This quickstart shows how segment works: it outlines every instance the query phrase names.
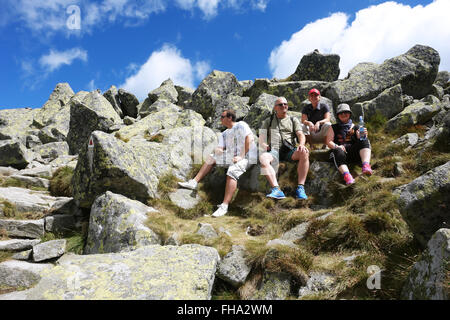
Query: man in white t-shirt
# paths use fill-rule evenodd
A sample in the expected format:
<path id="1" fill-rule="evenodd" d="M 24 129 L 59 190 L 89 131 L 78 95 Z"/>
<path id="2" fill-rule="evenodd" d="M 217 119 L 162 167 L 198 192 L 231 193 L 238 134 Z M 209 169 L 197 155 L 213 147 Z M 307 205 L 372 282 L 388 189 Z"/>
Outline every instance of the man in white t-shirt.
<path id="1" fill-rule="evenodd" d="M 221 119 L 222 125 L 227 128 L 219 137 L 219 143 L 215 150 L 214 154 L 211 154 L 195 177 L 187 182 L 178 182 L 181 187 L 193 190 L 197 189 L 198 184 L 210 171 L 216 165 L 228 167 L 224 199 L 222 204 L 218 205 L 218 209 L 212 214 L 215 218 L 226 214 L 228 210 L 228 206 L 237 187 L 237 181 L 241 175 L 247 171 L 252 165 L 257 163 L 257 149 L 252 132 L 247 123 L 243 121 L 236 122 L 236 113 L 232 110 L 226 110 L 222 112 Z"/>

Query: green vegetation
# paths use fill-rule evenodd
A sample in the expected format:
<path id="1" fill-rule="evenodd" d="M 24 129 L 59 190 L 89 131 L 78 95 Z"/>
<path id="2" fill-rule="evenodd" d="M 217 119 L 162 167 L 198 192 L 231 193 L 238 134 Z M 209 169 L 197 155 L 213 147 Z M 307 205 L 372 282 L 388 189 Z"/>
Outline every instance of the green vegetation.
<path id="1" fill-rule="evenodd" d="M 0 187 L 12 187 L 25 188 L 37 191 L 47 191 L 47 189 L 43 187 L 38 187 L 34 186 L 29 183 L 26 182 L 12 177 L 8 177 L 0 176 Z"/>
<path id="2" fill-rule="evenodd" d="M 52 177 L 50 181 L 50 185 L 49 189 L 52 196 L 59 196 L 72 197 L 73 194 L 72 179 L 74 173 L 74 169 L 70 167 L 66 166 L 56 170 Z"/>

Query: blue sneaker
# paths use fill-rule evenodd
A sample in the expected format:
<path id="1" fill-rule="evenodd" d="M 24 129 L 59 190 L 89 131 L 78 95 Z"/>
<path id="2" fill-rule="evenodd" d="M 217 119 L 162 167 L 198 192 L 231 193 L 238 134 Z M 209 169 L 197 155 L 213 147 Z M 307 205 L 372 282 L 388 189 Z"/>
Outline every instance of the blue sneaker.
<path id="1" fill-rule="evenodd" d="M 302 185 L 298 185 L 297 189 L 296 190 L 296 197 L 297 199 L 301 199 L 306 200 L 308 198 L 306 194 L 303 186 Z"/>
<path id="2" fill-rule="evenodd" d="M 286 198 L 284 193 L 280 189 L 279 187 L 273 187 L 270 194 L 267 194 L 266 197 L 268 197 L 276 199 L 282 199 Z"/>

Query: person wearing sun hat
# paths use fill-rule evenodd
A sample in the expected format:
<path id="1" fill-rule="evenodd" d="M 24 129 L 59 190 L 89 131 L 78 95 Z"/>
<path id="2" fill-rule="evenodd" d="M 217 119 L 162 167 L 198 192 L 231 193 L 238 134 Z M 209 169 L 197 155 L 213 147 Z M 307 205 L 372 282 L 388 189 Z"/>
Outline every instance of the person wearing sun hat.
<path id="1" fill-rule="evenodd" d="M 362 161 L 362 173 L 366 175 L 372 175 L 372 170 L 370 165 L 371 151 L 370 141 L 368 139 L 364 140 L 360 140 L 360 135 L 359 126 L 353 124 L 351 118 L 352 112 L 348 104 L 340 104 L 337 108 L 337 123 L 332 125 L 331 138 L 327 138 L 326 144 L 332 151 L 330 155 L 340 173 L 343 174 L 343 177 L 347 185 L 354 183 L 354 179 L 350 173 L 347 164 Z M 367 129 L 365 127 L 364 131 L 367 137 L 368 135 Z"/>
<path id="2" fill-rule="evenodd" d="M 324 102 L 320 101 L 321 97 L 320 90 L 314 88 L 309 91 L 308 96 L 308 100 L 311 102 L 302 109 L 302 116 L 301 121 L 305 128 L 306 133 L 305 133 L 307 142 L 312 146 L 314 144 L 325 144 L 328 136 L 329 139 L 331 132 L 331 115 L 329 106 Z"/>

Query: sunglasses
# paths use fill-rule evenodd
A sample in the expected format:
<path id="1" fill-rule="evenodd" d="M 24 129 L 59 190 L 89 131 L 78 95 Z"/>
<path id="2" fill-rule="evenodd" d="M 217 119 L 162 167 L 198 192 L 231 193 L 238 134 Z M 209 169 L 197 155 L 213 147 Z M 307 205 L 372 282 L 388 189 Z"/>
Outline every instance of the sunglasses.
<path id="1" fill-rule="evenodd" d="M 280 104 L 276 104 L 276 106 L 280 106 L 280 107 L 284 106 L 288 106 L 288 103 L 278 103 Z"/>
<path id="2" fill-rule="evenodd" d="M 228 117 L 225 115 L 221 115 L 221 119 L 226 118 L 224 117 Z"/>

